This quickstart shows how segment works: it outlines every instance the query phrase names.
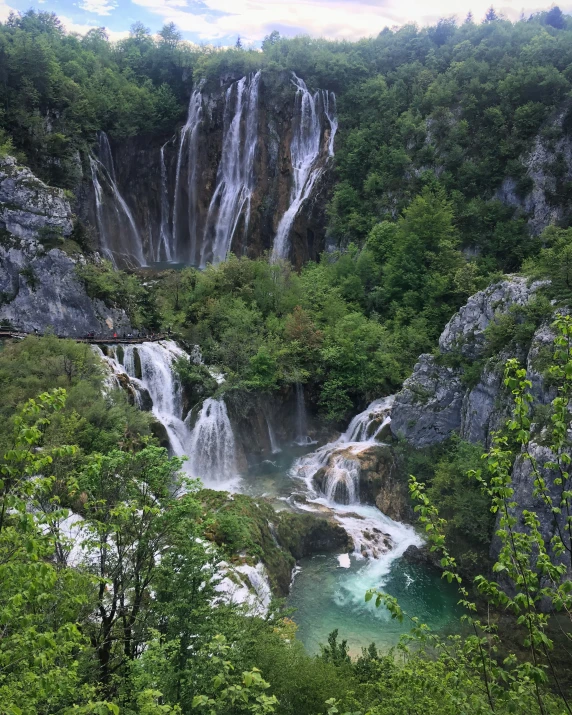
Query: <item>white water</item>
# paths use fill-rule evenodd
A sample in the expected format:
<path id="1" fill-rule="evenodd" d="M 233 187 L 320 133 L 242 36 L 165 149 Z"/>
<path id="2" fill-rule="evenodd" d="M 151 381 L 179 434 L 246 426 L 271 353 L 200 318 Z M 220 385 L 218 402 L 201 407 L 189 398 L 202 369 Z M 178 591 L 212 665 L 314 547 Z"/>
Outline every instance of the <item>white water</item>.
<path id="1" fill-rule="evenodd" d="M 290 148 L 292 171 L 292 182 L 289 205 L 279 223 L 273 245 L 272 260 L 287 259 L 290 249 L 289 236 L 294 221 L 302 205 L 309 197 L 317 181 L 324 169 L 324 164 L 319 162 L 324 120 L 329 123 L 328 156 L 334 156 L 334 142 L 337 126 L 335 95 L 324 90 L 320 90 L 313 95 L 309 91 L 304 81 L 293 74 L 292 81 L 296 89 L 293 135 Z"/>
<path id="2" fill-rule="evenodd" d="M 182 456 L 188 455 L 189 432 L 183 420 L 182 389 L 173 367 L 174 360 L 182 357 L 188 360 L 188 355 L 172 341 L 164 340 L 157 342 L 149 342 L 136 345 L 124 345 L 124 365 L 127 372 L 132 378 L 136 376 L 135 357 L 136 350 L 141 366 L 141 383 L 149 391 L 153 404 L 152 411 L 158 421 L 162 423 L 166 429 L 171 447 L 175 455 Z"/>
<path id="3" fill-rule="evenodd" d="M 103 213 L 103 191 L 98 177 L 97 164 L 95 158 L 90 155 L 89 158 L 92 182 L 93 183 L 96 206 L 96 219 L 97 227 L 100 238 L 102 251 L 107 258 L 116 266 L 114 257 L 107 240 L 107 233 L 105 229 Z"/>
<path id="4" fill-rule="evenodd" d="M 243 236 L 247 235 L 250 216 L 250 202 L 255 183 L 254 162 L 258 137 L 258 102 L 260 70 L 256 74 L 244 77 L 231 85 L 226 92 L 225 101 L 222 154 L 217 175 L 217 185 L 209 206 L 201 255 L 200 266 L 205 267 L 208 262 L 218 263 L 226 259 L 241 219 L 243 220 Z"/>
<path id="5" fill-rule="evenodd" d="M 334 442 L 327 444 L 297 460 L 291 471 L 291 476 L 304 481 L 309 502 L 307 508 L 314 511 L 326 507 L 350 535 L 354 543 L 354 556 L 358 558 L 367 557 L 376 560 L 392 561 L 403 553 L 407 546 L 421 542 L 411 527 L 394 522 L 374 507 L 359 505 L 360 460 L 359 453 L 381 443 L 375 438 L 390 421 L 390 412 L 395 397 L 391 396 L 372 402 L 367 409 L 353 418 L 345 432 Z M 322 475 L 322 492 L 313 479 L 319 471 Z"/>
<path id="6" fill-rule="evenodd" d="M 210 487 L 216 486 L 220 487 L 237 476 L 235 440 L 224 400 L 208 398 L 204 402 L 190 439 L 189 450 L 190 456 L 188 470 L 191 476 L 199 478 Z"/>
<path id="7" fill-rule="evenodd" d="M 266 422 L 271 450 L 271 454 L 277 454 L 281 452 L 281 449 L 278 444 L 271 422 L 268 416 L 269 415 L 265 415 Z"/>
<path id="8" fill-rule="evenodd" d="M 296 436 L 294 441 L 298 446 L 310 445 L 316 443 L 307 435 L 307 420 L 303 385 L 300 383 L 296 383 L 295 391 L 296 393 Z"/>
<path id="9" fill-rule="evenodd" d="M 169 223 L 170 205 L 169 201 L 167 177 L 167 171 L 164 153 L 166 144 L 160 147 L 161 196 L 161 219 L 159 241 L 155 254 L 155 259 L 158 263 L 163 260 L 169 262 L 173 260 L 172 249 L 172 234 Z"/>
<path id="10" fill-rule="evenodd" d="M 114 257 L 121 257 L 128 265 L 145 266 L 146 262 L 144 257 L 142 240 L 130 209 L 117 187 L 115 171 L 112 154 L 108 138 L 105 132 L 100 132 L 98 138 L 99 158 L 90 157 L 90 162 L 96 202 L 96 210 L 101 240 L 107 253 L 111 251 L 103 216 L 104 195 L 98 177 L 101 176 L 111 191 L 114 209 L 119 221 L 122 214 L 127 221 L 128 231 L 119 231 L 119 235 L 114 237 L 114 246 L 113 251 Z"/>
<path id="11" fill-rule="evenodd" d="M 190 98 L 186 123 L 181 130 L 177 160 L 174 195 L 172 237 L 175 245 L 171 248 L 171 255 L 179 261 L 187 261 L 192 265 L 197 265 L 197 239 L 198 235 L 197 222 L 197 195 L 198 191 L 197 178 L 197 162 L 199 131 L 203 116 L 201 85 L 193 91 Z M 186 183 L 183 182 L 182 173 L 183 164 L 186 164 Z M 186 203 L 186 212 L 182 209 Z"/>

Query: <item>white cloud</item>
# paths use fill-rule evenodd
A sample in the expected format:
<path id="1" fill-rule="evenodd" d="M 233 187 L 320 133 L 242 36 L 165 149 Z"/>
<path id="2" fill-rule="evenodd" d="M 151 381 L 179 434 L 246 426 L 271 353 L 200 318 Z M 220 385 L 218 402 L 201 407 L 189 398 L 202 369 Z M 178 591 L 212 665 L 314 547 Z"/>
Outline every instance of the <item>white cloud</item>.
<path id="1" fill-rule="evenodd" d="M 11 12 L 18 12 L 13 8 L 11 7 L 2 0 L 0 0 L 0 22 L 6 21 L 8 17 Z"/>
<path id="2" fill-rule="evenodd" d="M 421 0 L 204 0 L 200 10 L 195 6 L 194 12 L 184 10 L 185 0 L 131 0 L 134 4 L 144 7 L 150 12 L 161 17 L 164 22 L 173 21 L 184 31 L 198 34 L 201 39 L 214 41 L 239 34 L 247 41 L 259 41 L 273 29 L 277 28 L 285 34 L 306 32 L 311 35 L 339 39 L 353 39 L 377 34 L 383 27 L 415 22 L 421 25 L 433 24 L 438 18 L 458 15 L 461 20 L 470 9 L 476 20 L 482 20 L 492 0 L 467 0 L 461 8 L 458 0 L 435 0 L 431 3 Z M 494 1 L 496 11 L 515 21 L 523 11 L 525 15 L 550 7 L 552 0 L 501 0 L 502 5 Z"/>
<path id="3" fill-rule="evenodd" d="M 67 31 L 83 35 L 95 28 L 102 26 L 95 24 L 85 24 L 77 23 L 65 16 L 59 15 L 59 19 L 61 20 L 62 24 Z M 129 30 L 121 31 L 113 31 L 108 28 L 104 28 L 110 40 L 115 41 L 122 39 L 129 36 Z"/>
<path id="4" fill-rule="evenodd" d="M 107 0 L 82 0 L 79 4 L 80 9 L 102 16 L 109 15 L 117 6 L 115 2 Z"/>

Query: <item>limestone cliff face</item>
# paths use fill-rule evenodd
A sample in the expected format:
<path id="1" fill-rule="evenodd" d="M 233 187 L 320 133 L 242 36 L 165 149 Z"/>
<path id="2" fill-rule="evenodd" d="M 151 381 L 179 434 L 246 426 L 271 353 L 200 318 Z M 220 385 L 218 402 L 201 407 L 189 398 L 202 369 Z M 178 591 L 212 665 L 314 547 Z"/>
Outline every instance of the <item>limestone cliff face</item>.
<path id="1" fill-rule="evenodd" d="M 115 330 L 131 330 L 129 322 L 123 311 L 110 310 L 100 301 L 90 299 L 75 273 L 76 261 L 58 248 L 49 248 L 49 237 L 68 237 L 72 230 L 72 215 L 70 206 L 62 191 L 48 186 L 35 177 L 29 169 L 19 166 L 11 156 L 0 160 L 0 321 L 13 327 L 27 332 L 53 330 L 57 335 L 80 336 L 90 331 L 112 335 Z"/>
<path id="2" fill-rule="evenodd" d="M 549 225 L 569 222 L 572 216 L 572 205 L 567 187 L 572 179 L 572 138 L 570 134 L 570 122 L 572 109 L 569 102 L 560 108 L 536 137 L 530 151 L 520 158 L 531 188 L 523 195 L 517 191 L 517 182 L 511 177 L 506 177 L 496 195 L 503 202 L 520 210 L 528 216 L 528 224 L 532 233 L 538 235 Z"/>
<path id="3" fill-rule="evenodd" d="M 497 356 L 485 362 L 477 383 L 472 386 L 467 384 L 462 367 L 449 367 L 448 363 L 454 354 L 472 362 L 483 357 L 485 330 L 495 316 L 508 312 L 512 305 L 526 305 L 542 284 L 536 283 L 529 286 L 525 278 L 513 276 L 473 295 L 446 326 L 439 340 L 439 351 L 437 355 L 421 355 L 412 375 L 405 381 L 402 391 L 397 395 L 392 413 L 392 431 L 395 436 L 404 438 L 415 447 L 422 448 L 441 442 L 455 432 L 468 441 L 488 444 L 491 432 L 500 427 L 506 415 L 506 401 L 501 400 L 502 368 L 509 354 Z M 545 386 L 541 375 L 534 370 L 535 357 L 544 343 L 550 338 L 544 325 L 537 331 L 528 354 L 516 356 L 527 361 L 530 378 L 535 386 L 537 400 L 544 403 L 551 399 L 551 391 Z"/>
<path id="4" fill-rule="evenodd" d="M 187 123 L 165 135 L 141 136 L 119 141 L 101 137 L 91 160 L 86 159 L 80 215 L 99 232 L 102 250 L 108 250 L 119 266 L 140 265 L 142 261 L 131 244 L 139 242 L 144 263 L 170 261 L 200 265 L 219 260 L 227 248 L 239 255 L 255 257 L 272 250 L 279 222 L 291 203 L 300 168 L 293 166 L 292 141 L 302 132 L 303 143 L 310 137 L 309 147 L 315 179 L 294 219 L 289 235 L 287 255 L 297 266 L 316 257 L 325 245 L 325 206 L 331 190 L 331 157 L 335 127 L 328 118 L 334 116 L 334 97 L 328 93 L 307 93 L 314 105 L 300 107 L 300 95 L 289 73 L 263 72 L 246 78 L 225 77 L 195 89 L 190 102 Z"/>

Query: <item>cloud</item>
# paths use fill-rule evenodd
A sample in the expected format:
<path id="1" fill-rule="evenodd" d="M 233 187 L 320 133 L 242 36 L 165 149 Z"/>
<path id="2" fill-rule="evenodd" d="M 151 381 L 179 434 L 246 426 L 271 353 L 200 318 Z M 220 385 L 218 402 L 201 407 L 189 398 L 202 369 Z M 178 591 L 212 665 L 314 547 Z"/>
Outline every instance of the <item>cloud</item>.
<path id="1" fill-rule="evenodd" d="M 6 21 L 11 12 L 18 12 L 13 8 L 11 7 L 2 0 L 0 0 L 0 22 Z"/>
<path id="2" fill-rule="evenodd" d="M 82 0 L 79 4 L 80 9 L 102 16 L 109 15 L 118 5 L 112 0 Z"/>
<path id="3" fill-rule="evenodd" d="M 278 28 L 286 35 L 299 34 L 301 27 L 309 35 L 337 39 L 355 39 L 376 34 L 386 26 L 402 25 L 412 21 L 422 25 L 431 24 L 440 18 L 459 15 L 462 20 L 470 8 L 476 20 L 483 18 L 492 0 L 471 0 L 460 12 L 458 0 L 435 0 L 432 4 L 422 0 L 201 0 L 131 0 L 134 4 L 143 7 L 150 13 L 160 16 L 163 22 L 174 22 L 185 32 L 196 34 L 200 39 L 214 41 L 238 35 L 251 42 L 259 41 L 273 29 Z M 512 20 L 518 19 L 522 11 L 526 15 L 550 7 L 550 0 L 501 0 L 502 4 L 494 2 L 496 10 Z"/>
<path id="4" fill-rule="evenodd" d="M 69 32 L 85 35 L 88 32 L 93 29 L 102 26 L 97 24 L 85 24 L 77 23 L 71 19 L 65 16 L 59 15 L 59 17 L 65 29 Z M 129 30 L 119 31 L 113 31 L 106 27 L 105 30 L 110 40 L 115 41 L 122 39 L 129 36 Z"/>

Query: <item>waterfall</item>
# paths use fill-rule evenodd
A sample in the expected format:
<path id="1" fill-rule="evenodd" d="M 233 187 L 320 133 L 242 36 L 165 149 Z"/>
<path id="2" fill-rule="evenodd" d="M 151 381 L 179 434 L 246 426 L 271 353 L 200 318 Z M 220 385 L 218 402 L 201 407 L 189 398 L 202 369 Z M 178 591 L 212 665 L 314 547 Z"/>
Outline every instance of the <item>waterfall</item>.
<path id="1" fill-rule="evenodd" d="M 394 396 L 390 396 L 373 401 L 364 411 L 353 418 L 345 432 L 334 442 L 325 445 L 314 452 L 302 457 L 295 466 L 295 475 L 304 479 L 310 492 L 316 493 L 316 486 L 313 478 L 319 473 L 323 474 L 320 490 L 328 503 L 352 504 L 359 503 L 359 484 L 360 470 L 359 453 L 373 445 L 380 444 L 377 438 L 389 423 Z"/>
<path id="2" fill-rule="evenodd" d="M 203 115 L 201 85 L 194 91 L 190 97 L 186 122 L 180 133 L 179 147 L 177 159 L 174 194 L 172 235 L 174 240 L 174 245 L 171 254 L 173 258 L 193 265 L 197 265 L 197 210 L 198 191 L 197 180 L 197 162 L 199 131 Z M 183 165 L 186 164 L 186 184 L 182 181 Z M 186 199 L 186 212 L 182 207 Z"/>
<path id="3" fill-rule="evenodd" d="M 290 195 L 290 203 L 279 223 L 273 245 L 272 260 L 288 258 L 290 247 L 288 240 L 293 223 L 302 205 L 309 197 L 324 168 L 323 162 L 319 162 L 322 136 L 323 116 L 328 121 L 330 132 L 328 147 L 328 156 L 334 156 L 334 140 L 338 125 L 336 115 L 335 95 L 322 89 L 313 95 L 309 92 L 304 81 L 293 74 L 293 83 L 296 88 L 295 109 L 293 131 L 290 149 L 292 170 L 292 183 Z"/>
<path id="4" fill-rule="evenodd" d="M 296 431 L 295 444 L 300 446 L 312 444 L 314 443 L 307 434 L 307 420 L 303 385 L 300 383 L 296 383 Z"/>
<path id="5" fill-rule="evenodd" d="M 183 420 L 182 389 L 178 378 L 173 368 L 173 362 L 177 359 L 183 357 L 188 360 L 188 355 L 172 341 L 164 340 L 157 342 L 146 342 L 141 344 L 124 346 L 124 367 L 129 376 L 133 378 L 137 376 L 138 362 L 140 367 L 140 382 L 150 394 L 153 404 L 152 411 L 157 420 L 165 427 L 173 453 L 179 457 L 188 454 L 189 432 Z"/>
<path id="6" fill-rule="evenodd" d="M 99 132 L 98 139 L 98 151 L 101 152 L 98 158 L 90 156 L 90 161 L 96 204 L 96 211 L 103 248 L 106 253 L 112 252 L 115 258 L 119 257 L 129 265 L 145 266 L 146 262 L 143 252 L 143 244 L 131 211 L 120 192 L 116 182 L 114 165 L 109 141 L 105 132 Z M 114 248 L 111 248 L 105 225 L 103 210 L 104 206 L 104 200 L 102 187 L 98 176 L 101 176 L 111 191 L 116 216 L 118 220 L 118 229 L 113 239 Z M 123 232 L 121 225 L 121 214 L 127 220 L 128 230 Z"/>
<path id="7" fill-rule="evenodd" d="M 254 163 L 258 138 L 258 102 L 260 71 L 253 75 L 246 76 L 231 85 L 226 92 L 225 100 L 222 154 L 217 174 L 217 185 L 210 203 L 206 223 L 200 262 L 202 268 L 209 262 L 217 263 L 225 259 L 231 247 L 233 239 L 242 218 L 243 224 L 243 236 L 247 235 L 250 217 L 250 202 L 255 183 Z"/>
<path id="8" fill-rule="evenodd" d="M 281 452 L 281 449 L 278 444 L 271 422 L 268 416 L 269 415 L 265 415 L 266 422 L 271 450 L 271 454 L 276 454 Z"/>
<path id="9" fill-rule="evenodd" d="M 96 217 L 97 227 L 100 238 L 102 251 L 106 257 L 110 260 L 115 268 L 115 262 L 113 254 L 108 243 L 103 214 L 103 193 L 101 185 L 98 178 L 97 165 L 96 161 L 90 154 L 89 159 L 96 206 Z"/>
<path id="10" fill-rule="evenodd" d="M 172 255 L 172 235 L 170 230 L 169 221 L 170 208 L 168 190 L 167 171 L 164 154 L 165 143 L 160 149 L 161 198 L 161 217 L 159 243 L 156 250 L 155 259 L 158 263 L 163 259 L 169 262 L 173 260 Z"/>
<path id="11" fill-rule="evenodd" d="M 103 130 L 98 133 L 98 156 L 101 163 L 107 171 L 111 179 L 115 184 L 117 183 L 112 153 L 111 148 L 107 134 Z"/>
<path id="12" fill-rule="evenodd" d="M 189 451 L 190 456 L 189 471 L 192 476 L 200 478 L 205 482 L 219 484 L 236 476 L 237 472 L 235 452 L 235 440 L 224 400 L 208 398 L 204 402 L 199 416 L 192 432 Z"/>

